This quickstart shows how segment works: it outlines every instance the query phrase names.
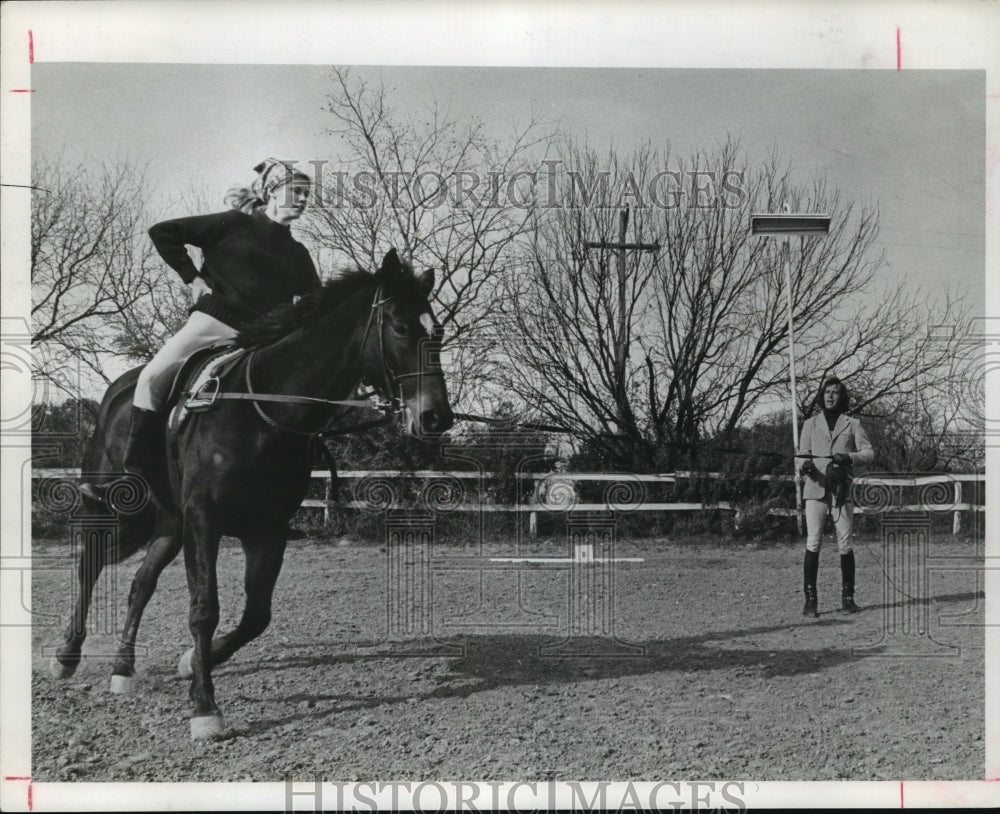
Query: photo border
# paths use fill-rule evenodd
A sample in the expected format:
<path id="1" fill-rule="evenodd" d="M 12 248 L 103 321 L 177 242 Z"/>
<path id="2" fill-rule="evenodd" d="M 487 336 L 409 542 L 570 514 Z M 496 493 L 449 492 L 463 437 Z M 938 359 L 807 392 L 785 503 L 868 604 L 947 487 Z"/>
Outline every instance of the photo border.
<path id="1" fill-rule="evenodd" d="M 35 62 L 124 62 L 406 65 L 581 66 L 673 68 L 784 68 L 898 70 L 951 69 L 986 70 L 986 325 L 1000 317 L 998 178 L 1000 174 L 1000 26 L 997 5 L 974 2 L 849 4 L 772 2 L 532 3 L 525 2 L 404 4 L 396 2 L 154 2 L 85 2 L 16 2 L 2 5 L 2 145 L 2 314 L 5 330 L 26 329 L 30 303 L 28 247 L 29 215 L 31 66 Z M 4 627 L 0 629 L 0 709 L 4 719 L 0 731 L 0 808 L 6 811 L 160 809 L 168 794 L 173 809 L 254 810 L 284 808 L 287 790 L 283 783 L 169 784 L 49 783 L 24 786 L 30 769 L 30 628 Z M 895 807 L 903 804 L 904 784 L 888 781 L 869 783 L 747 783 L 745 801 L 750 806 L 865 805 Z M 5 432 L 2 442 L 2 557 L 19 556 L 24 534 L 25 458 L 31 454 L 30 441 Z M 966 782 L 906 782 L 905 805 L 995 805 L 1000 799 L 999 783 L 972 778 Z M 1000 708 L 995 693 L 987 695 L 984 779 L 1000 780 Z M 2 416 L 18 415 L 31 400 L 30 372 L 4 370 Z M 996 622 L 1000 597 L 1000 572 L 985 571 L 987 620 Z M 996 628 L 987 628 L 986 675 L 1000 675 Z M 993 510 L 986 516 L 986 556 L 1000 557 Z M 1000 415 L 995 375 L 987 381 L 987 416 Z M 1000 481 L 986 484 L 986 506 L 1000 507 Z M 998 449 L 987 447 L 987 472 L 996 468 Z M 514 790 L 526 805 L 538 804 L 527 789 Z M 3 592 L 3 619 L 12 613 L 10 592 Z M 295 808 L 313 810 L 307 794 L 294 800 Z"/>

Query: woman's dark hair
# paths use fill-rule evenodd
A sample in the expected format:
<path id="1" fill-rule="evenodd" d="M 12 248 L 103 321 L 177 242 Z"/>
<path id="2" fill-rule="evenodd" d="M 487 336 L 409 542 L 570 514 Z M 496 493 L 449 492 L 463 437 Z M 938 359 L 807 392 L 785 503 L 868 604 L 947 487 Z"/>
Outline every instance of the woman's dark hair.
<path id="1" fill-rule="evenodd" d="M 826 388 L 834 385 L 839 387 L 839 398 L 835 409 L 839 412 L 845 412 L 849 409 L 850 398 L 849 391 L 841 380 L 835 376 L 830 376 L 824 380 L 814 400 L 814 405 L 820 410 L 824 409 L 824 402 L 823 398 Z"/>

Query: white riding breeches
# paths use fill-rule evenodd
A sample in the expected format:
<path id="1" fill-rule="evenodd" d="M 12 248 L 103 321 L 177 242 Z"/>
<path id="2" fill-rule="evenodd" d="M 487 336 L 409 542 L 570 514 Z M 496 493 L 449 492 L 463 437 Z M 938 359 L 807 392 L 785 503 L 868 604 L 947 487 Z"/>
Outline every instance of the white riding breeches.
<path id="1" fill-rule="evenodd" d="M 196 350 L 231 340 L 237 335 L 237 331 L 214 317 L 199 311 L 194 311 L 183 327 L 166 342 L 140 373 L 135 390 L 133 405 L 148 410 L 157 411 L 163 408 L 173 378 L 184 359 Z"/>
<path id="2" fill-rule="evenodd" d="M 830 497 L 823 499 L 805 499 L 805 508 L 807 531 L 807 539 L 806 546 L 807 550 L 816 552 L 820 551 L 822 534 L 826 515 L 829 512 L 833 518 L 839 554 L 849 554 L 852 550 L 851 542 L 854 506 L 853 502 L 847 502 L 839 507 L 830 507 Z"/>

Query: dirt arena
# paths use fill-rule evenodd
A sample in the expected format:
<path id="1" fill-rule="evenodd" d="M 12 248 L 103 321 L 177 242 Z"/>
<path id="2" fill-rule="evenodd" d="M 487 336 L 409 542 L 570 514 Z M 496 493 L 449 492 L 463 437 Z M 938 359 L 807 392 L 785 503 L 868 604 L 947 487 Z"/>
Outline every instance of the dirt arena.
<path id="1" fill-rule="evenodd" d="M 615 557 L 643 561 L 571 566 L 561 563 L 457 568 L 439 558 L 430 563 L 423 604 L 415 608 L 411 583 L 403 618 L 392 598 L 393 562 L 379 545 L 312 539 L 290 543 L 269 630 L 213 673 L 228 734 L 215 742 L 190 741 L 187 683 L 176 675 L 177 658 L 191 643 L 187 627 L 188 595 L 181 558 L 166 568 L 140 629 L 137 692 L 127 697 L 109 694 L 110 659 L 137 557 L 121 565 L 114 580 L 100 583 L 83 665 L 70 680 L 51 679 L 47 661 L 69 610 L 71 579 L 68 543 L 36 541 L 34 555 L 47 563 L 33 575 L 32 778 L 44 781 L 270 781 L 315 776 L 341 780 L 838 780 L 982 779 L 984 768 L 984 644 L 982 583 L 974 567 L 982 543 L 937 535 L 909 573 L 890 570 L 879 539 L 857 541 L 859 616 L 840 614 L 837 548 L 827 541 L 819 568 L 820 619 L 801 617 L 801 548 L 790 544 L 753 544 L 728 539 L 619 541 Z M 242 606 L 243 551 L 226 539 L 219 560 L 222 630 L 234 625 Z M 567 558 L 566 543 L 538 541 L 529 553 L 502 542 L 489 545 L 477 556 Z M 603 617 L 588 616 L 586 595 L 600 592 Z M 462 557 L 471 553 L 460 546 L 439 555 Z"/>

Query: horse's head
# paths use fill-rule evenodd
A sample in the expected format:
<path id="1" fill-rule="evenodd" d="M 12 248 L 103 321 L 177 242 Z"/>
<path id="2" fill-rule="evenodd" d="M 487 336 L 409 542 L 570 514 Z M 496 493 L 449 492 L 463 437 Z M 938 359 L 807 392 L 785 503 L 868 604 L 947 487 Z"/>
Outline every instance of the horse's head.
<path id="1" fill-rule="evenodd" d="M 387 391 L 384 395 L 392 397 L 397 391 L 407 409 L 412 429 L 423 435 L 437 436 L 450 428 L 454 420 L 440 363 L 441 329 L 432 312 L 428 299 L 434 286 L 434 269 L 416 274 L 401 262 L 393 248 L 385 256 L 375 278 L 378 284 L 362 362 L 363 373 L 368 381 Z"/>

